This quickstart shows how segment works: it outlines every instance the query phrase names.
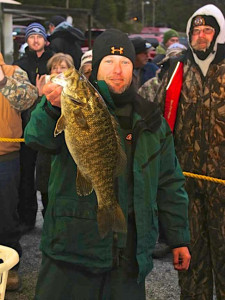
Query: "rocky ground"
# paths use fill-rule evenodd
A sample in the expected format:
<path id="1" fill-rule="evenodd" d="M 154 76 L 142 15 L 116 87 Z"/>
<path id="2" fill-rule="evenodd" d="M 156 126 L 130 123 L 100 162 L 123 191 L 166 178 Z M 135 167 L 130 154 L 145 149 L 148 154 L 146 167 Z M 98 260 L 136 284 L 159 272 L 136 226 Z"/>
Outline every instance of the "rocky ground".
<path id="1" fill-rule="evenodd" d="M 37 217 L 36 228 L 31 232 L 23 236 L 21 242 L 23 250 L 23 255 L 21 259 L 20 273 L 22 280 L 22 286 L 20 292 L 7 292 L 5 299 L 8 300 L 32 300 L 34 296 L 35 285 L 36 283 L 38 271 L 41 260 L 41 253 L 39 250 L 39 245 L 43 221 L 41 213 L 41 203 L 39 199 L 39 209 Z M 147 296 L 146 299 L 149 300 L 179 300 L 179 291 L 177 273 L 173 268 L 172 261 L 172 256 L 173 255 L 169 254 L 162 259 L 158 260 L 154 260 L 154 268 L 147 278 L 146 283 Z M 53 298 L 48 300 L 54 300 Z"/>

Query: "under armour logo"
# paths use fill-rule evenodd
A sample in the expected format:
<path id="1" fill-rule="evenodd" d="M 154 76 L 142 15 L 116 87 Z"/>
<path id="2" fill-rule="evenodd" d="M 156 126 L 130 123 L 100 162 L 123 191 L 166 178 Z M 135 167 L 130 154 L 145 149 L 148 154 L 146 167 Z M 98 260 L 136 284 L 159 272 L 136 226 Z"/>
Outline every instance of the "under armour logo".
<path id="1" fill-rule="evenodd" d="M 122 47 L 119 48 L 111 47 L 111 54 L 115 54 L 115 52 L 119 52 L 120 55 L 124 53 L 123 52 L 124 48 Z"/>

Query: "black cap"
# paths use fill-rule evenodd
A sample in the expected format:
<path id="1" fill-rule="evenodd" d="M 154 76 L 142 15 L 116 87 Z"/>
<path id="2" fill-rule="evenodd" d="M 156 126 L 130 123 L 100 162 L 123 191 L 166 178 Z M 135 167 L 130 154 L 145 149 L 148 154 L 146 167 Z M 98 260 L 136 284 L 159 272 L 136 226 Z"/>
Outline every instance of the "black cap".
<path id="1" fill-rule="evenodd" d="M 65 21 L 67 20 L 64 18 L 64 17 L 56 15 L 56 16 L 51 17 L 51 19 L 47 22 L 45 22 L 49 24 L 47 25 L 52 24 L 55 26 L 56 26 Z"/>
<path id="2" fill-rule="evenodd" d="M 135 57 L 135 50 L 127 34 L 120 31 L 121 30 L 113 29 L 108 29 L 99 35 L 95 40 L 93 47 L 93 58 L 92 62 L 93 68 L 92 74 L 97 75 L 98 68 L 101 61 L 105 56 L 112 55 L 120 55 L 126 57 L 131 60 L 131 61 L 134 65 Z"/>
<path id="3" fill-rule="evenodd" d="M 132 38 L 131 41 L 133 44 L 135 49 L 135 53 L 138 54 L 146 51 L 147 50 L 151 48 L 151 44 L 141 37 L 134 37 L 136 38 Z"/>

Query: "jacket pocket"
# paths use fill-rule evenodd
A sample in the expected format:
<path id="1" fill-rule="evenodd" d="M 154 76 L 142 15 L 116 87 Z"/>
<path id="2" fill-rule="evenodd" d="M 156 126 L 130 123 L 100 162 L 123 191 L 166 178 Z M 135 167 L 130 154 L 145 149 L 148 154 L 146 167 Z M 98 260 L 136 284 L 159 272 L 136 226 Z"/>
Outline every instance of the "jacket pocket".
<path id="1" fill-rule="evenodd" d="M 112 239 L 112 234 L 110 233 L 103 239 L 100 238 L 98 230 L 98 226 L 96 217 L 97 215 L 97 207 L 94 200 L 88 197 L 84 197 L 77 199 L 71 197 L 57 198 L 54 213 L 55 226 L 53 232 L 54 237 L 52 240 L 52 248 L 55 253 L 66 256 L 71 260 L 71 259 L 78 263 L 92 265 L 97 265 L 101 262 L 103 265 L 111 259 Z"/>

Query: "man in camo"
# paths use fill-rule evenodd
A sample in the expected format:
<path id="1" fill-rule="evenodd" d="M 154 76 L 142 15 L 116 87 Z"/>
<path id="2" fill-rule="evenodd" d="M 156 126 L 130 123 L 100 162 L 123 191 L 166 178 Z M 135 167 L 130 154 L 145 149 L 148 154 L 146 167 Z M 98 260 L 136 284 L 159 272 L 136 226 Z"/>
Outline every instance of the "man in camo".
<path id="1" fill-rule="evenodd" d="M 19 241 L 20 237 L 19 220 L 17 209 L 19 199 L 18 192 L 20 172 L 19 151 L 20 147 L 20 143 L 14 141 L 12 142 L 4 142 L 1 138 L 7 138 L 14 139 L 22 137 L 22 126 L 21 111 L 28 109 L 38 97 L 38 90 L 29 81 L 26 72 L 16 66 L 6 65 L 4 61 L 1 52 L 0 54 L 0 245 L 8 246 L 16 250 L 21 257 L 22 251 Z M 20 283 L 17 271 L 18 265 L 8 273 L 7 290 L 15 290 L 19 288 Z"/>
<path id="2" fill-rule="evenodd" d="M 187 32 L 190 48 L 182 60 L 183 64 L 183 78 L 174 131 L 176 152 L 180 163 L 184 171 L 225 179 L 225 43 L 225 21 L 222 12 L 213 5 L 206 5 L 197 10 L 187 22 Z M 225 299 L 225 186 L 219 184 L 201 180 L 186 178 L 186 189 L 190 197 L 189 212 L 189 217 L 191 236 L 191 249 L 192 258 L 189 270 L 179 274 L 179 282 L 181 289 L 181 299 L 187 299 L 204 300 L 213 299 L 213 284 L 215 283 L 217 299 Z M 165 75 L 157 99 L 163 105 L 167 85 L 170 79 L 171 69 Z"/>

